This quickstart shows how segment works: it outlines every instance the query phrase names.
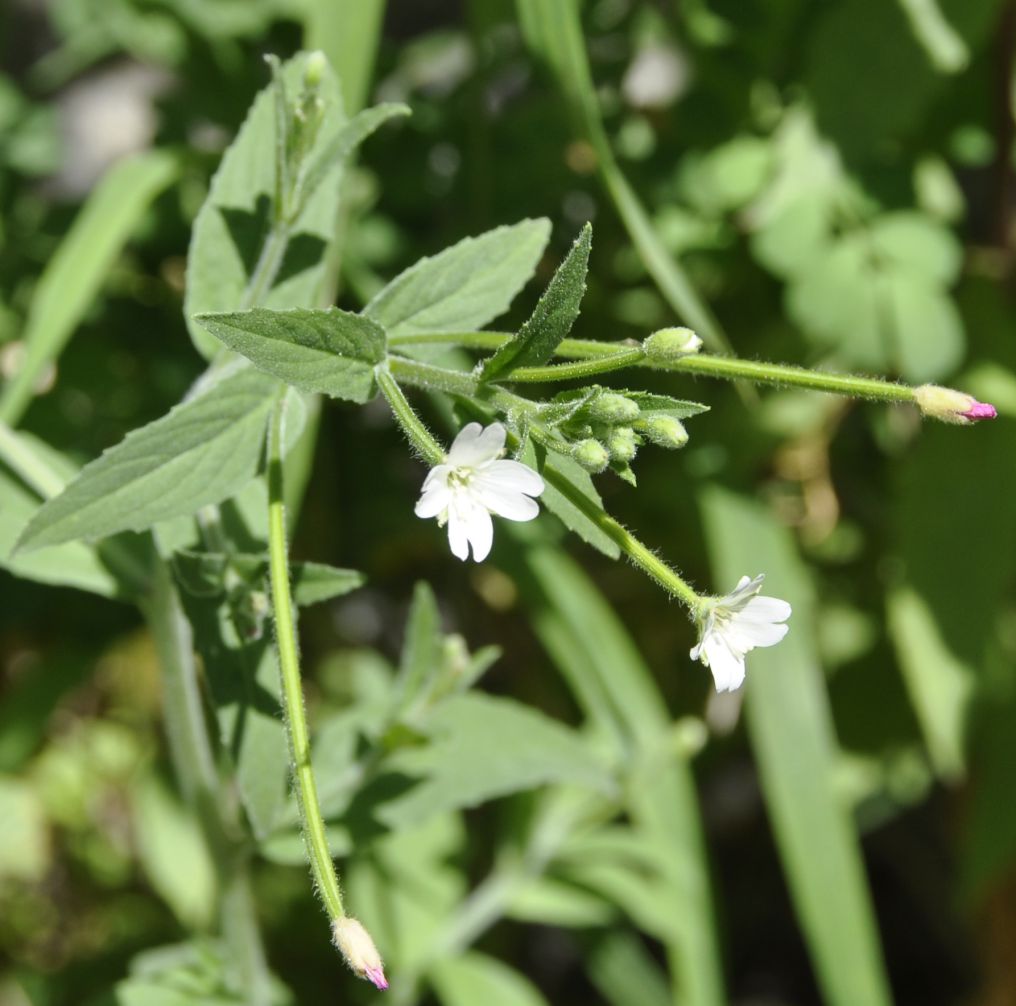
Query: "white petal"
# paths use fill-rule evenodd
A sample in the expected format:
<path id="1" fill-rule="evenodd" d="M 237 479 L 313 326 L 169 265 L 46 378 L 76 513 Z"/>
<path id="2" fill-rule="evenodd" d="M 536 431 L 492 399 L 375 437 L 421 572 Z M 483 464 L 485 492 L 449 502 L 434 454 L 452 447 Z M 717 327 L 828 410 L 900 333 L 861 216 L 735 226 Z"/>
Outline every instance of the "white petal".
<path id="1" fill-rule="evenodd" d="M 466 467 L 473 468 L 497 458 L 505 446 L 506 431 L 502 424 L 494 423 L 482 429 L 479 423 L 473 422 L 463 428 L 457 436 L 448 454 L 448 463 L 453 467 Z"/>
<path id="2" fill-rule="evenodd" d="M 739 620 L 758 622 L 781 622 L 790 617 L 792 610 L 789 603 L 781 599 L 763 596 L 757 596 L 750 599 L 741 612 L 737 616 Z"/>
<path id="3" fill-rule="evenodd" d="M 486 510 L 504 518 L 521 522 L 532 520 L 539 514 L 539 504 L 531 497 L 513 490 L 506 490 L 499 488 L 492 488 L 479 484 L 477 479 L 471 486 L 470 490 Z"/>
<path id="4" fill-rule="evenodd" d="M 760 623 L 738 622 L 728 628 L 728 636 L 732 644 L 746 652 L 755 647 L 764 647 L 774 645 L 783 639 L 789 630 L 789 626 L 781 623 Z"/>
<path id="5" fill-rule="evenodd" d="M 451 471 L 451 467 L 446 464 L 441 464 L 432 468 L 426 477 L 421 488 L 425 491 L 436 482 L 447 483 L 448 476 Z"/>
<path id="6" fill-rule="evenodd" d="M 473 560 L 480 563 L 488 556 L 492 546 L 493 532 L 493 523 L 487 510 L 480 506 L 476 506 L 470 512 L 466 527 L 466 533 L 472 548 Z"/>
<path id="7" fill-rule="evenodd" d="M 416 516 L 423 518 L 430 518 L 438 515 L 447 507 L 452 498 L 452 492 L 447 485 L 436 483 L 425 489 L 416 504 L 414 510 Z"/>
<path id="8" fill-rule="evenodd" d="M 708 665 L 713 677 L 717 692 L 733 691 L 743 683 L 745 676 L 745 667 L 743 654 L 732 649 L 723 635 L 716 633 L 705 638 L 702 644 L 708 659 Z"/>
<path id="9" fill-rule="evenodd" d="M 507 488 L 511 488 L 531 496 L 540 496 L 545 488 L 544 480 L 537 472 L 525 464 L 510 460 L 496 460 L 482 467 L 480 474 L 485 484 L 497 483 Z"/>
<path id="10" fill-rule="evenodd" d="M 469 555 L 469 543 L 466 523 L 453 505 L 449 508 L 448 523 L 448 538 L 451 551 L 460 560 L 465 561 Z"/>

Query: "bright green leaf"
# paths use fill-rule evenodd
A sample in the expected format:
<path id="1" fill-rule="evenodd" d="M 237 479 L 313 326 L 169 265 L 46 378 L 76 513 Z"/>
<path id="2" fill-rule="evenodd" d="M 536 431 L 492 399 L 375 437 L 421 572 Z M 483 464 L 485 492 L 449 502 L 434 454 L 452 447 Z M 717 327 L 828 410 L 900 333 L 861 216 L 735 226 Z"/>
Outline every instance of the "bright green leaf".
<path id="1" fill-rule="evenodd" d="M 550 233 L 550 222 L 541 218 L 495 229 L 477 237 L 467 238 L 433 257 L 424 258 L 390 282 L 365 308 L 364 313 L 384 326 L 391 336 L 437 332 L 471 331 L 482 327 L 506 311 L 511 302 L 531 276 L 542 255 Z"/>
<path id="2" fill-rule="evenodd" d="M 304 391 L 325 393 L 331 396 L 362 403 L 374 395 L 373 367 L 385 359 L 385 332 L 370 319 L 334 308 L 323 310 L 295 309 L 280 311 L 257 308 L 244 312 L 198 316 L 197 321 L 228 348 L 246 357 L 259 369 Z"/>

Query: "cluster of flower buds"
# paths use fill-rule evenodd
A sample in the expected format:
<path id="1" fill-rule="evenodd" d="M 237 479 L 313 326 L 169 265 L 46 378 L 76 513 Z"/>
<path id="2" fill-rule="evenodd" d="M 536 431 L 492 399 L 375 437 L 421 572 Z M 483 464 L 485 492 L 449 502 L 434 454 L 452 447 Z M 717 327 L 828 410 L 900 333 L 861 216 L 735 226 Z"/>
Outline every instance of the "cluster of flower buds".
<path id="1" fill-rule="evenodd" d="M 561 393 L 543 408 L 541 418 L 570 445 L 571 456 L 590 473 L 600 473 L 609 467 L 628 481 L 634 481 L 630 466 L 640 446 L 647 441 L 664 449 L 679 449 L 687 443 L 689 437 L 680 419 L 699 410 L 697 406 L 678 400 L 641 391 L 617 391 L 596 386 Z"/>

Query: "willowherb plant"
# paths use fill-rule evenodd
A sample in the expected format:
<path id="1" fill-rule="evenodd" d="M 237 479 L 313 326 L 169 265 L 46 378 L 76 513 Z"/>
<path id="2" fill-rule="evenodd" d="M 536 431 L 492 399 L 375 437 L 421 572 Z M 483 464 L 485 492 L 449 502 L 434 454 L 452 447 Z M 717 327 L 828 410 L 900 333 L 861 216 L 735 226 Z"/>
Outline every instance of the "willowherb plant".
<path id="1" fill-rule="evenodd" d="M 750 650 L 776 645 L 786 636 L 791 609 L 785 600 L 760 595 L 764 574 L 743 578 L 724 596 L 701 592 L 604 509 L 592 475 L 617 476 L 635 487 L 638 456 L 643 449 L 680 450 L 707 421 L 703 404 L 640 389 L 638 377 L 648 371 L 798 387 L 890 404 L 912 403 L 927 417 L 964 425 L 995 416 L 993 408 L 960 392 L 707 354 L 695 332 L 678 326 L 647 334 L 643 341 L 610 343 L 575 338 L 593 232 L 585 225 L 523 325 L 515 333 L 487 330 L 530 279 L 545 252 L 551 226 L 547 220 L 526 220 L 464 240 L 398 275 L 358 313 L 318 304 L 329 284 L 327 248 L 338 209 L 343 162 L 370 133 L 407 108 L 381 104 L 346 121 L 339 106 L 336 84 L 321 55 L 312 53 L 273 67 L 273 84 L 260 95 L 220 168 L 196 223 L 190 252 L 186 309 L 193 342 L 210 364 L 181 404 L 95 460 L 61 488 L 29 458 L 22 465 L 51 498 L 32 516 L 19 541 L 21 551 L 107 538 L 110 567 L 139 588 L 157 636 L 172 657 L 177 584 L 213 689 L 226 689 L 231 660 L 281 699 L 285 733 L 255 719 L 238 739 L 229 704 L 220 711 L 220 729 L 232 744 L 258 746 L 264 758 L 291 762 L 301 825 L 317 891 L 330 917 L 336 944 L 354 971 L 383 989 L 388 985 L 374 941 L 346 909 L 321 808 L 301 690 L 296 615 L 298 606 L 351 590 L 363 582 L 359 574 L 318 564 L 290 564 L 285 537 L 286 460 L 320 394 L 360 404 L 382 395 L 415 452 L 428 466 L 414 514 L 446 528 L 452 555 L 481 563 L 490 552 L 496 519 L 529 521 L 544 507 L 587 544 L 612 558 L 624 557 L 685 607 L 700 636 L 690 655 L 711 670 L 718 692 L 741 687 Z M 171 744 L 225 863 L 243 858 L 231 836 L 239 825 L 217 801 L 220 784 L 194 713 L 194 693 L 185 668 L 167 683 Z M 258 791 L 255 771 L 238 779 L 249 828 L 259 838 L 272 833 L 285 795 Z M 459 427 L 440 440 L 424 425 L 406 394 L 407 388 L 444 397 Z M 264 553 L 243 552 L 226 532 L 219 508 L 241 498 L 254 536 L 267 539 Z M 453 687 L 451 676 L 427 693 L 407 687 L 395 701 L 391 721 Z M 599 377 L 629 370 L 627 390 L 603 387 Z M 142 543 L 114 537 L 125 531 L 144 532 Z"/>

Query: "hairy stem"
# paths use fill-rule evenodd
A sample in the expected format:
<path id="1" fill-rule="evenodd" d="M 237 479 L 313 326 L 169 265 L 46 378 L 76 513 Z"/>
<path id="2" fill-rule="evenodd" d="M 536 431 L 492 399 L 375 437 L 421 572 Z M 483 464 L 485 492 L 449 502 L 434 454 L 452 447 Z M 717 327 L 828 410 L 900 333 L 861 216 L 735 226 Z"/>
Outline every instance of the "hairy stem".
<path id="1" fill-rule="evenodd" d="M 395 417 L 413 446 L 430 465 L 440 465 L 445 459 L 445 451 L 418 417 L 391 373 L 384 366 L 377 368 L 376 379 L 379 387 L 390 406 Z"/>
<path id="2" fill-rule="evenodd" d="M 599 357 L 569 363 L 546 366 L 520 367 L 512 371 L 505 379 L 512 382 L 525 383 L 547 382 L 583 379 L 637 365 L 645 359 L 645 354 L 641 347 L 635 347 Z"/>
<path id="3" fill-rule="evenodd" d="M 778 386 L 791 386 L 877 401 L 894 402 L 914 402 L 914 389 L 910 386 L 877 378 L 825 373 L 801 367 L 704 354 L 691 354 L 674 360 L 665 361 L 643 358 L 626 365 L 671 372 L 679 372 L 730 380 L 747 380 L 759 384 Z M 509 333 L 487 332 L 461 332 L 392 337 L 390 343 L 394 350 L 400 345 L 451 344 L 473 349 L 495 350 L 514 336 Z M 563 358 L 589 360 L 617 357 L 626 349 L 635 350 L 629 344 L 565 338 L 556 348 L 556 355 Z"/>
<path id="4" fill-rule="evenodd" d="M 329 917 L 334 921 L 344 916 L 339 880 L 328 844 L 311 761 L 310 745 L 301 682 L 294 610 L 290 587 L 285 518 L 283 465 L 283 449 L 284 399 L 275 407 L 269 435 L 268 466 L 268 503 L 270 582 L 277 648 L 283 692 L 283 705 L 301 819 L 301 826 L 316 888 Z"/>

